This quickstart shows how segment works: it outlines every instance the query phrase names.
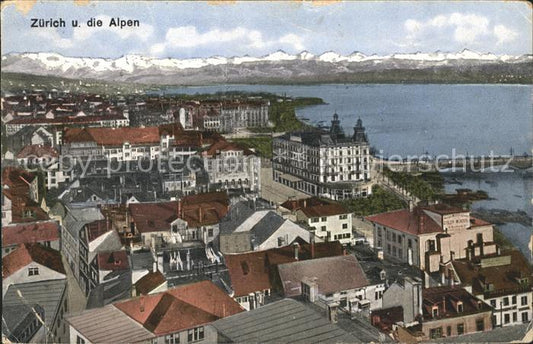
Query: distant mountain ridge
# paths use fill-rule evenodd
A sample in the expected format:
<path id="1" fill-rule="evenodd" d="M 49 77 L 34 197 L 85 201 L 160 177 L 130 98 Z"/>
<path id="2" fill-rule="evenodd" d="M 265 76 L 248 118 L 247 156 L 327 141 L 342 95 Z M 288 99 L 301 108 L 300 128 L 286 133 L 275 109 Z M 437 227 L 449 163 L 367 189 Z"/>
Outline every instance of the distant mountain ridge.
<path id="1" fill-rule="evenodd" d="M 398 53 L 385 56 L 371 55 L 355 52 L 345 56 L 332 51 L 317 55 L 305 51 L 292 55 L 280 50 L 262 57 L 243 56 L 239 57 L 228 57 L 216 56 L 205 58 L 184 59 L 147 57 L 139 55 L 126 55 L 116 59 L 68 57 L 55 53 L 13 53 L 2 56 L 2 71 L 40 75 L 51 75 L 72 78 L 89 78 L 107 81 L 120 81 L 165 84 L 199 84 L 229 82 L 272 82 L 282 79 L 290 79 L 296 82 L 319 82 L 323 80 L 350 79 L 362 73 L 379 73 L 385 71 L 390 74 L 390 70 L 422 70 L 447 68 L 453 70 L 464 71 L 489 66 L 493 66 L 506 71 L 514 69 L 519 73 L 530 72 L 533 59 L 532 55 L 497 55 L 490 53 L 483 54 L 466 49 L 458 53 L 446 53 L 438 51 L 431 53 Z"/>

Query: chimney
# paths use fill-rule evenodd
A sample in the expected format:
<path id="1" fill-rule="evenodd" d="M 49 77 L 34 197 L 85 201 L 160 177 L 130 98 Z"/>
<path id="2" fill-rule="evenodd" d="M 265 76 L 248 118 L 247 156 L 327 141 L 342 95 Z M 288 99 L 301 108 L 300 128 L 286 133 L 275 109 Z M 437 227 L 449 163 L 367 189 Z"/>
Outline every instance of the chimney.
<path id="1" fill-rule="evenodd" d="M 140 300 L 140 311 L 141 313 L 144 312 L 145 308 L 145 302 L 144 295 L 141 295 Z"/>
<path id="2" fill-rule="evenodd" d="M 314 259 L 315 257 L 315 241 L 313 233 L 311 236 L 310 249 L 311 259 Z"/>
<path id="3" fill-rule="evenodd" d="M 155 272 L 153 273 L 157 272 L 158 268 L 157 267 L 157 262 L 154 261 L 153 266 L 153 271 L 151 272 Z"/>
<path id="4" fill-rule="evenodd" d="M 183 217 L 182 214 L 182 201 L 180 198 L 178 201 L 177 210 L 177 214 L 178 218 L 182 218 Z"/>
<path id="5" fill-rule="evenodd" d="M 200 205 L 198 209 L 199 218 L 199 222 L 201 223 L 203 215 L 202 208 Z"/>
<path id="6" fill-rule="evenodd" d="M 446 314 L 446 300 L 445 296 L 442 296 L 442 301 L 443 315 Z"/>
<path id="7" fill-rule="evenodd" d="M 295 260 L 299 260 L 299 245 L 298 243 L 294 243 L 293 245 L 294 251 L 294 258 Z"/>

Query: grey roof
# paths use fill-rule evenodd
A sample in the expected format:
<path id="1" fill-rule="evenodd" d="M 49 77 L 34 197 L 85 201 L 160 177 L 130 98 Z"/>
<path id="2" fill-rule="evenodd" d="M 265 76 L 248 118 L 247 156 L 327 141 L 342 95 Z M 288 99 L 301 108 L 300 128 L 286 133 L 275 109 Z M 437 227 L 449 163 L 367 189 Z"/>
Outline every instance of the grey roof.
<path id="1" fill-rule="evenodd" d="M 87 309 L 90 309 L 104 306 L 112 303 L 116 301 L 127 299 L 131 297 L 131 275 L 132 277 L 131 270 L 122 270 L 114 271 L 105 276 L 103 281 L 90 291 L 87 301 Z"/>
<path id="2" fill-rule="evenodd" d="M 2 326 L 2 333 L 7 336 L 11 341 L 21 342 L 25 339 L 31 339 L 35 334 L 28 334 L 26 330 L 37 318 L 33 310 L 33 309 L 41 315 L 45 312 L 38 304 L 27 304 L 20 300 L 19 304 L 5 305 L 2 308 L 2 315 L 5 326 Z M 41 328 L 41 323 L 37 321 L 38 328 Z M 33 330 L 36 332 L 37 329 Z"/>
<path id="3" fill-rule="evenodd" d="M 485 343 L 489 342 L 494 343 L 508 343 L 514 341 L 520 342 L 526 334 L 528 326 L 528 324 L 520 324 L 518 325 L 494 328 L 490 331 L 479 332 L 470 334 L 437 339 L 432 339 L 431 342 L 454 343 Z"/>
<path id="4" fill-rule="evenodd" d="M 256 225 L 254 225 L 250 231 L 252 234 L 252 240 L 256 245 L 260 245 L 270 237 L 274 233 L 279 229 L 286 220 L 284 219 L 273 211 L 269 211 Z"/>
<path id="5" fill-rule="evenodd" d="M 358 342 L 357 338 L 351 335 L 336 325 L 331 323 L 322 315 L 298 301 L 290 299 L 284 299 L 247 312 L 241 313 L 215 321 L 212 325 L 216 328 L 220 335 L 233 342 L 240 343 L 338 343 L 351 343 Z"/>
<path id="6" fill-rule="evenodd" d="M 3 306 L 19 306 L 21 301 L 28 304 L 38 304 L 44 309 L 45 315 L 45 324 L 50 328 L 57 312 L 63 295 L 66 291 L 66 279 L 59 279 L 57 280 L 51 280 L 28 283 L 14 284 L 9 286 L 3 300 Z M 23 298 L 22 300 L 16 291 L 19 290 Z"/>
<path id="7" fill-rule="evenodd" d="M 241 201 L 232 206 L 227 214 L 220 223 L 219 228 L 221 234 L 230 234 L 246 220 L 250 216 L 255 212 L 253 209 L 248 206 L 247 202 Z"/>
<path id="8" fill-rule="evenodd" d="M 155 336 L 147 330 L 140 324 L 122 312 L 112 305 L 103 307 L 89 310 L 76 315 L 69 316 L 66 319 L 72 326 L 92 343 L 118 343 L 139 342 Z"/>
<path id="9" fill-rule="evenodd" d="M 313 130 L 294 132 L 287 133 L 274 139 L 280 139 L 289 141 L 293 137 L 295 136 L 299 138 L 303 144 L 310 146 L 320 147 L 321 146 L 341 146 L 363 144 L 368 144 L 366 137 L 363 130 L 362 135 L 359 131 L 355 136 L 346 136 L 336 137 L 328 132 L 314 129 Z"/>
<path id="10" fill-rule="evenodd" d="M 143 270 L 145 269 L 152 270 L 154 261 L 152 252 L 149 250 L 136 250 L 138 251 L 134 251 L 130 254 L 131 262 L 131 266 L 132 270 Z"/>
<path id="11" fill-rule="evenodd" d="M 283 224 L 286 220 L 275 212 L 271 210 L 265 209 L 263 207 L 259 210 L 255 210 L 250 207 L 248 202 L 242 201 L 235 204 L 221 222 L 219 226 L 221 234 L 229 234 L 233 233 L 243 224 L 247 221 L 250 221 L 246 224 L 251 226 L 249 230 L 255 245 L 260 245 L 275 233 Z M 255 220 L 251 218 L 255 216 Z"/>
<path id="12" fill-rule="evenodd" d="M 87 207 L 77 208 L 71 207 L 67 208 L 67 214 L 64 221 L 64 226 L 75 239 L 78 239 L 79 232 L 84 225 L 91 222 L 104 219 L 104 217 L 100 210 L 96 206 Z"/>

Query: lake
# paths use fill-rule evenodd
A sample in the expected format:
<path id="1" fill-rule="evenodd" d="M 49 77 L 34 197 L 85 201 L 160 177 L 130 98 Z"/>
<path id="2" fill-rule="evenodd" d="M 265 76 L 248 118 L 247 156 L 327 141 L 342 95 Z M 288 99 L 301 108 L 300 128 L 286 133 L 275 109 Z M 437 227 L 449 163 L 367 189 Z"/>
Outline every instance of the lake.
<path id="1" fill-rule="evenodd" d="M 480 155 L 488 155 L 492 150 L 496 155 L 509 154 L 511 147 L 516 155 L 531 151 L 533 120 L 533 110 L 532 105 L 533 85 L 460 85 L 436 84 L 424 85 L 382 84 L 326 84 L 318 85 L 227 85 L 196 87 L 181 87 L 166 89 L 166 94 L 200 94 L 230 91 L 257 92 L 267 92 L 295 97 L 320 97 L 328 104 L 306 107 L 297 110 L 297 116 L 308 118 L 313 125 L 323 121 L 328 125 L 334 112 L 338 113 L 346 132 L 351 134 L 353 126 L 358 118 L 362 119 L 372 145 L 385 156 L 396 154 L 403 156 L 423 154 L 427 151 L 431 155 L 445 154 L 450 155 L 455 147 L 457 154 Z"/>

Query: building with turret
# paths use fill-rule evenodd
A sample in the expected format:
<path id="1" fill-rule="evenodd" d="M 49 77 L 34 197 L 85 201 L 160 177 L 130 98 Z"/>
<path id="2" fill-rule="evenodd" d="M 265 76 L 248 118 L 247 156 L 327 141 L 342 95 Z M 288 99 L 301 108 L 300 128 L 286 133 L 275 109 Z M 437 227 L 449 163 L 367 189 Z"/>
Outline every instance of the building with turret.
<path id="1" fill-rule="evenodd" d="M 318 130 L 287 133 L 273 139 L 273 179 L 278 182 L 311 195 L 338 200 L 367 196 L 371 193 L 370 156 L 368 139 L 361 119 L 358 120 L 351 136 L 344 133 L 338 115 L 334 114 L 329 131 Z"/>

